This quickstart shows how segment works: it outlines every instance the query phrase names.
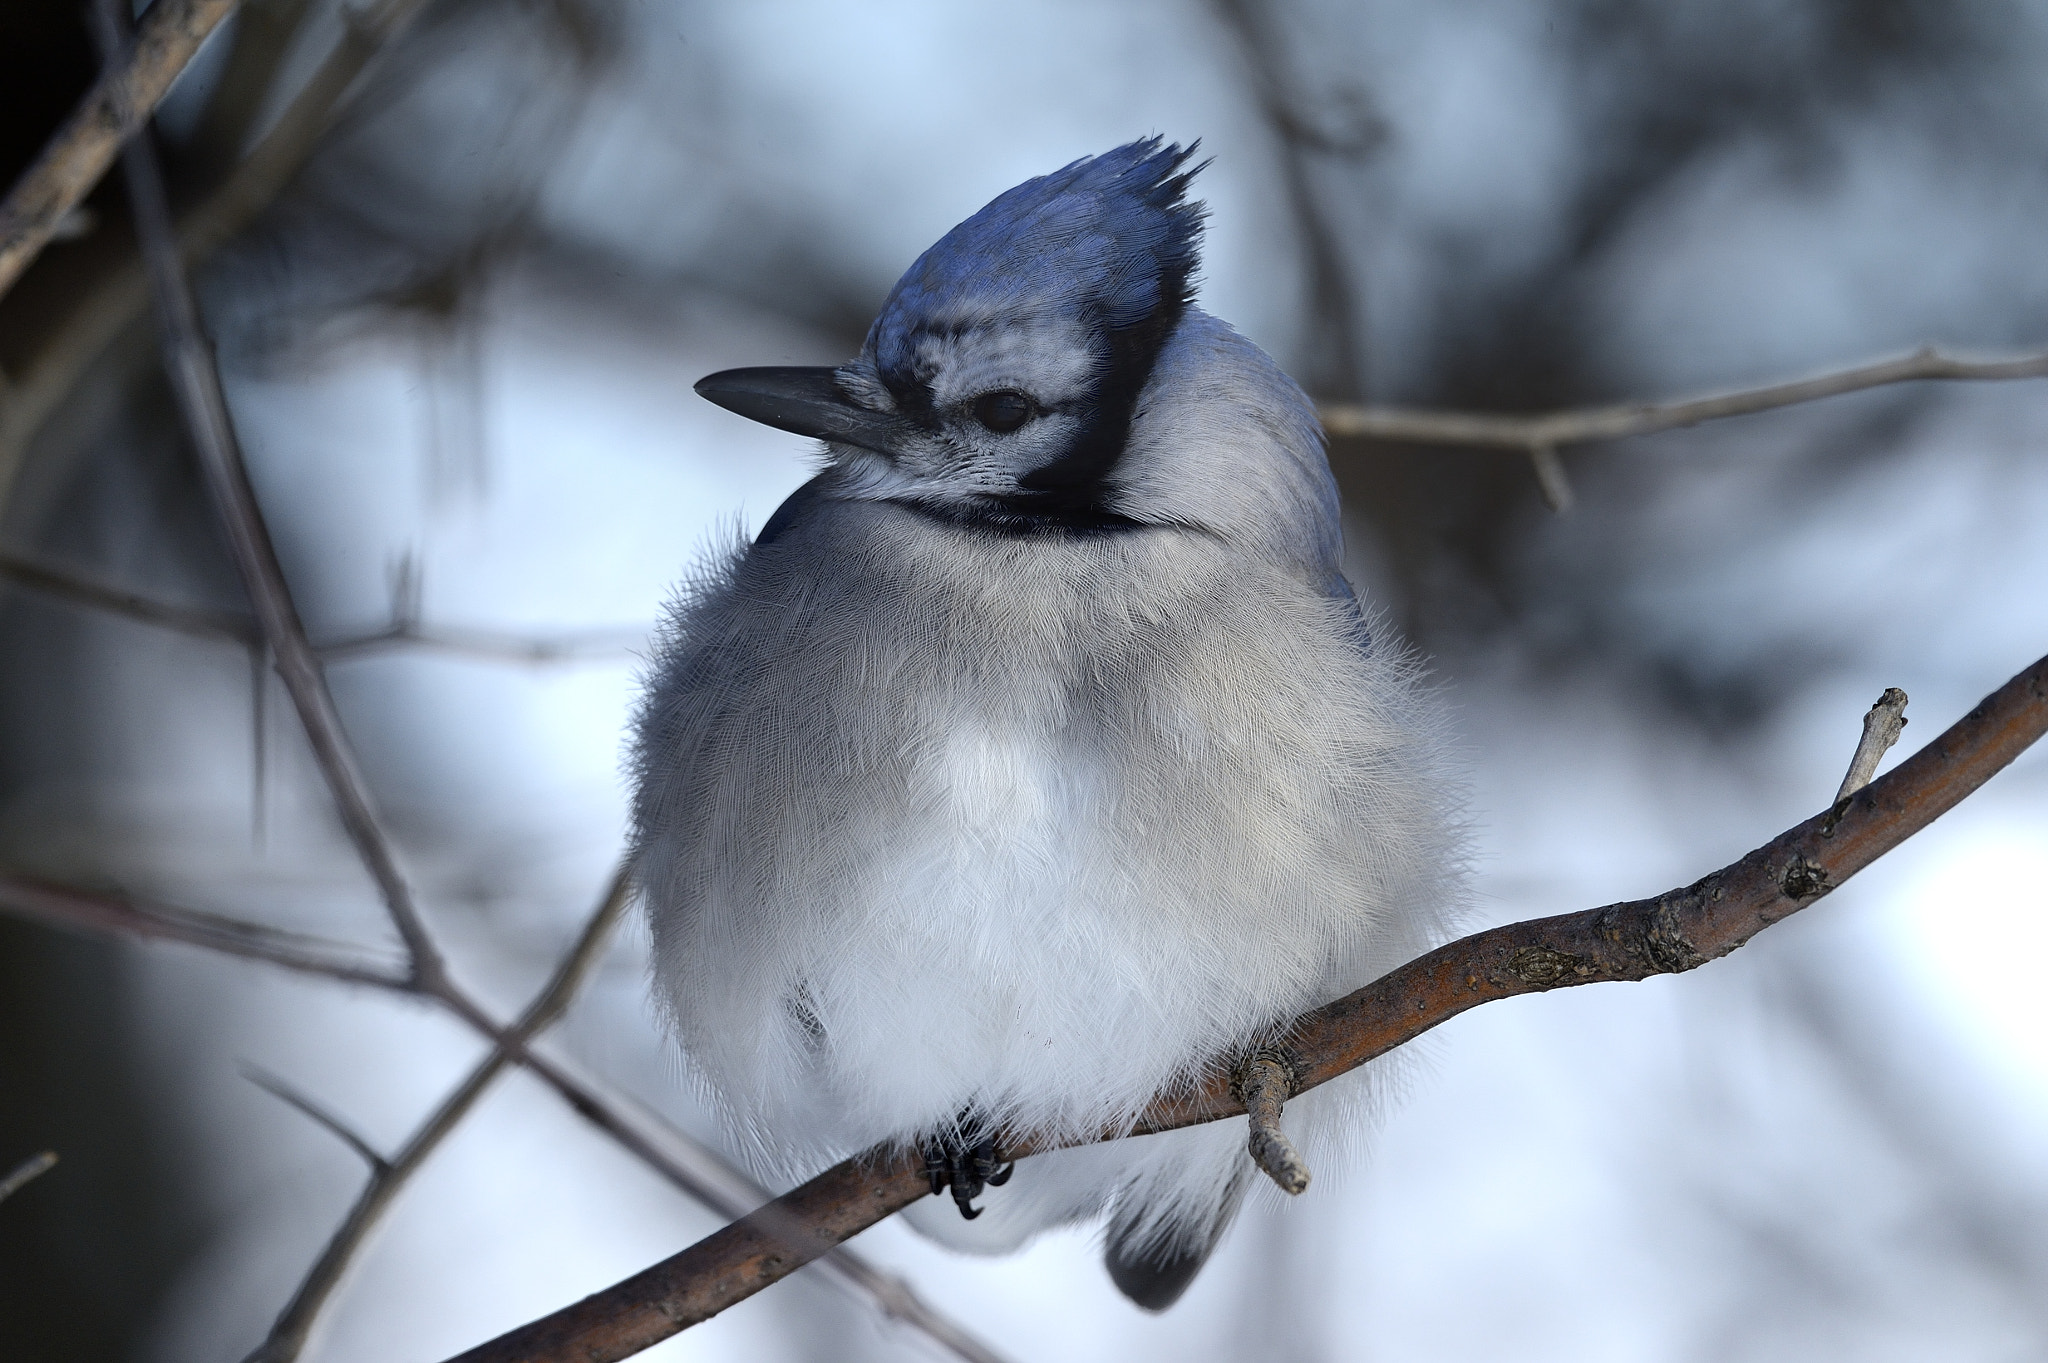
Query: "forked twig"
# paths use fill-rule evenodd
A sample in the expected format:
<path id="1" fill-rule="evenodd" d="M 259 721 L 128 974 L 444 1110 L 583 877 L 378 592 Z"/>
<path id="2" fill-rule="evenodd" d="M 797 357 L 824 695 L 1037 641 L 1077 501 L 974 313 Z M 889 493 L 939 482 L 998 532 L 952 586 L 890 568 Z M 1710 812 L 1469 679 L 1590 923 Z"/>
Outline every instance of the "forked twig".
<path id="1" fill-rule="evenodd" d="M 1635 980 L 1693 969 L 1740 947 L 1759 931 L 1810 905 L 1959 802 L 2048 731 L 2048 657 L 2042 658 L 1984 700 L 1973 711 L 1896 769 L 1736 862 L 1693 884 L 1657 897 L 1489 929 L 1433 950 L 1354 993 L 1296 1019 L 1280 1047 L 1298 1093 L 1345 1074 L 1473 1007 L 1508 997 L 1597 982 Z M 605 1363 L 630 1356 L 746 1298 L 930 1192 L 921 1157 L 884 1146 L 836 1166 L 753 1214 L 631 1278 L 460 1355 L 453 1363 Z M 1139 1135 L 1217 1120 L 1246 1111 L 1231 1068 L 1194 1093 L 1156 1102 L 1135 1129 Z M 1002 1142 L 1004 1157 L 1021 1158 L 1059 1144 L 1027 1137 Z"/>
<path id="2" fill-rule="evenodd" d="M 391 920 L 407 950 L 409 971 L 430 988 L 445 975 L 440 956 L 418 912 L 410 885 L 401 872 L 286 581 L 242 457 L 213 356 L 183 264 L 152 138 L 146 129 L 132 139 L 124 155 L 132 211 L 158 310 L 165 366 L 210 495 L 277 672 L 294 707 L 349 838 L 376 885 Z M 98 0 L 103 47 L 118 52 L 123 16 L 111 0 Z"/>
<path id="3" fill-rule="evenodd" d="M 1965 359 L 1925 346 L 1911 355 L 1868 363 L 1808 378 L 1686 399 L 1582 408 L 1542 414 L 1512 415 L 1322 403 L 1319 412 L 1326 434 L 1392 442 L 1519 449 L 1527 454 L 1545 503 L 1559 515 L 1571 509 L 1575 497 L 1558 451 L 1562 446 L 1653 433 L 1716 419 L 1759 412 L 1881 386 L 1924 380 L 2007 380 L 2048 377 L 2048 351 L 2010 357 Z"/>
<path id="4" fill-rule="evenodd" d="M 408 1181 L 469 1112 L 525 1043 L 556 1021 L 564 1013 L 597 963 L 633 895 L 629 870 L 621 866 L 593 914 L 540 993 L 485 1057 L 443 1101 L 397 1153 L 386 1161 L 335 1120 L 287 1098 L 342 1136 L 371 1162 L 370 1179 L 262 1343 L 248 1358 L 248 1363 L 290 1363 L 299 1356 L 322 1308 L 340 1283 L 355 1254 Z"/>

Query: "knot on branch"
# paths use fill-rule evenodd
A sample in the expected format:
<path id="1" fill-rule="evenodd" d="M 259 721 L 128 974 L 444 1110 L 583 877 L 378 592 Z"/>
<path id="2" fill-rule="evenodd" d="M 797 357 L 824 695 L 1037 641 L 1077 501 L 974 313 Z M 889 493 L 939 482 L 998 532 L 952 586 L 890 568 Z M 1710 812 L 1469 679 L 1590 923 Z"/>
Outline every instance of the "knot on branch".
<path id="1" fill-rule="evenodd" d="M 1509 959 L 1508 966 L 1510 972 L 1527 984 L 1542 986 L 1555 984 L 1569 975 L 1585 972 L 1587 965 L 1585 958 L 1543 946 L 1528 946 L 1516 950 Z"/>
<path id="2" fill-rule="evenodd" d="M 1825 867 L 1810 861 L 1802 855 L 1797 855 L 1788 865 L 1780 881 L 1780 888 L 1787 897 L 1796 900 L 1810 899 L 1826 893 L 1832 888 L 1829 873 Z"/>
<path id="3" fill-rule="evenodd" d="M 1697 948 L 1684 926 L 1686 916 L 1703 917 L 1702 896 L 1696 886 L 1676 894 L 1668 894 L 1655 900 L 1645 926 L 1644 951 L 1660 970 L 1667 973 L 1680 973 L 1698 967 L 1711 958 Z"/>
<path id="4" fill-rule="evenodd" d="M 1305 1161 L 1281 1128 L 1280 1117 L 1285 1100 L 1293 1095 L 1296 1077 L 1295 1068 L 1282 1051 L 1264 1047 L 1247 1059 L 1237 1071 L 1234 1084 L 1245 1104 L 1249 1123 L 1247 1150 L 1256 1165 L 1286 1193 L 1297 1196 L 1307 1188 L 1311 1175 Z"/>

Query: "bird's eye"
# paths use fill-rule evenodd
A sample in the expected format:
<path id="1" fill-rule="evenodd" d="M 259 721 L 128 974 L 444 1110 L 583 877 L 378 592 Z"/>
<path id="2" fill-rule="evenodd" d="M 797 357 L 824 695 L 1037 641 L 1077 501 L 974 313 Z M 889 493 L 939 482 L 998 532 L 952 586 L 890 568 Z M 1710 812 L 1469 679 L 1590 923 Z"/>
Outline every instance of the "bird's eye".
<path id="1" fill-rule="evenodd" d="M 1024 394 L 1014 390 L 997 390 L 980 396 L 973 404 L 974 417 L 991 432 L 1006 433 L 1020 428 L 1033 414 L 1032 402 Z"/>

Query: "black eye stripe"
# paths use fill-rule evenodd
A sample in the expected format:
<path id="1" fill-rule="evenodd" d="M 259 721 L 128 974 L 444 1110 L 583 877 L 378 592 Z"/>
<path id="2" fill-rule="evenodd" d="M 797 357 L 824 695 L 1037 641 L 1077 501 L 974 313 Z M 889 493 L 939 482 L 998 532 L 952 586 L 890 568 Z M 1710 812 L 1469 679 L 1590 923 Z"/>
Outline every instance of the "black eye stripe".
<path id="1" fill-rule="evenodd" d="M 983 394 L 973 401 L 972 410 L 977 421 L 991 432 L 1006 433 L 1018 429 L 1034 415 L 1034 407 L 1028 396 L 1013 389 L 1002 389 Z"/>

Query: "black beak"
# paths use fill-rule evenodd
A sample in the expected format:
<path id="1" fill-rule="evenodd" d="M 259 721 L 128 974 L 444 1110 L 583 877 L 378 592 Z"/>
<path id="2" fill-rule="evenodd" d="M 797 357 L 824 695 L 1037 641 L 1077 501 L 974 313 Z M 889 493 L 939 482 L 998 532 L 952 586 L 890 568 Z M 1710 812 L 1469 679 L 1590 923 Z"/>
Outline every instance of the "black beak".
<path id="1" fill-rule="evenodd" d="M 918 431 L 899 415 L 872 411 L 856 404 L 839 389 L 832 367 L 759 367 L 725 370 L 706 377 L 694 385 L 697 394 L 734 413 L 781 430 L 826 441 L 849 444 L 887 455 L 897 454 Z"/>

